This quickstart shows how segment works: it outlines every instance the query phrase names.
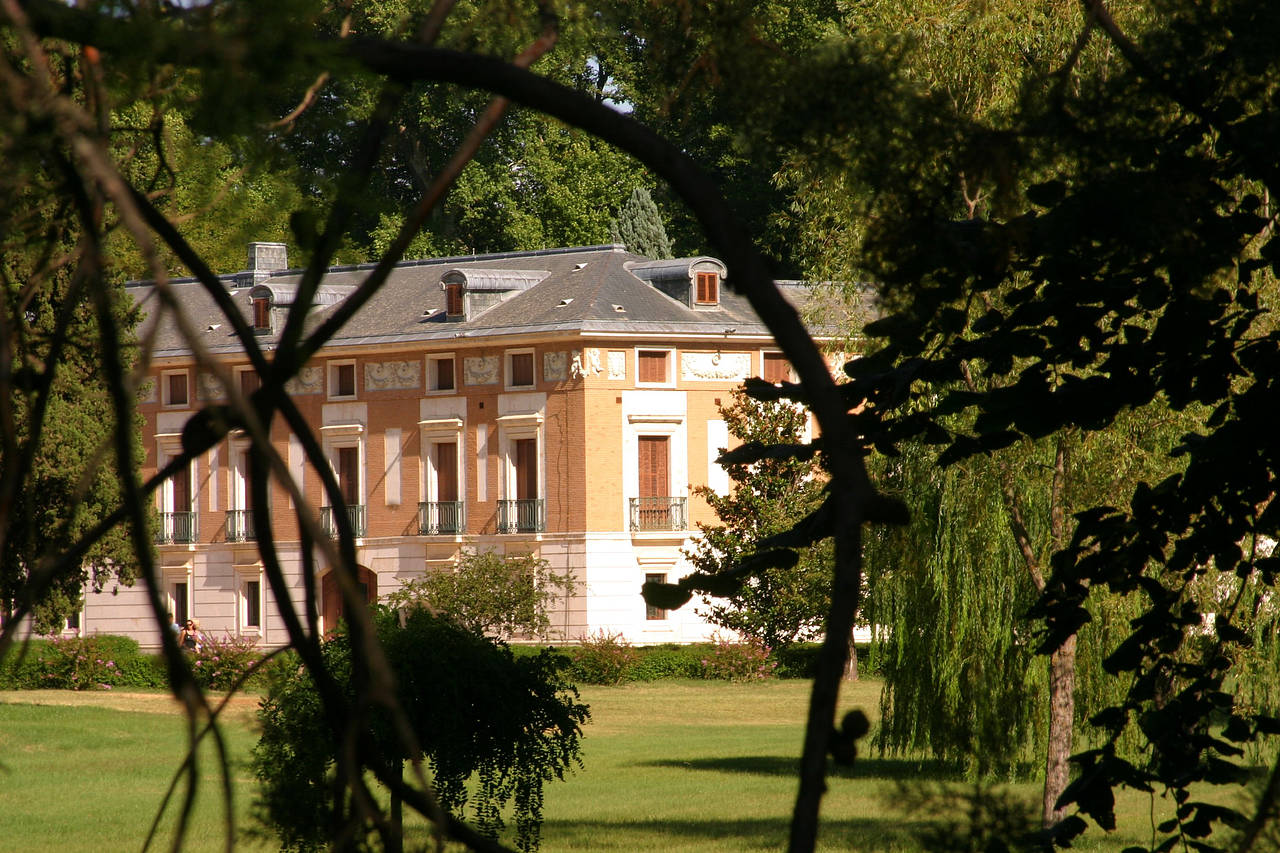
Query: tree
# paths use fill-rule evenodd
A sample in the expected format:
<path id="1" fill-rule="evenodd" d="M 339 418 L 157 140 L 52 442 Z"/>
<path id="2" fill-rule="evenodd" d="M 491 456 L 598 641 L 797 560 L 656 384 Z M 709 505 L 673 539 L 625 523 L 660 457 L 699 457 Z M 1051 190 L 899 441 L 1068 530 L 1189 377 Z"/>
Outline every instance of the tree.
<path id="1" fill-rule="evenodd" d="M 581 727 L 590 714 L 558 671 L 567 661 L 547 649 L 535 656 L 514 657 L 508 648 L 421 609 L 412 609 L 401 619 L 394 611 L 382 610 L 375 619 L 378 638 L 396 677 L 397 695 L 417 743 L 407 745 L 392 718 L 373 708 L 366 726 L 397 774 L 405 761 L 424 762 L 439 800 L 456 819 L 469 807 L 483 836 L 496 839 L 504 826 L 503 809 L 513 805 L 517 845 L 521 851 L 537 850 L 540 833 L 544 784 L 580 764 Z M 354 793 L 334 784 L 334 775 L 350 772 L 342 753 L 346 747 L 325 734 L 324 707 L 309 676 L 299 669 L 280 669 L 258 714 L 262 732 L 251 763 L 259 783 L 258 818 L 277 833 L 284 851 L 327 850 L 343 826 L 342 850 L 380 849 L 370 841 L 379 835 L 384 849 L 401 849 L 400 827 L 380 826 Z M 348 637 L 341 633 L 323 645 L 324 660 L 353 702 L 358 700 L 352 675 L 353 649 Z"/>
<path id="2" fill-rule="evenodd" d="M 722 523 L 714 525 L 699 524 L 700 539 L 686 555 L 697 570 L 710 575 L 727 571 L 758 550 L 762 541 L 787 530 L 822 503 L 825 480 L 814 460 L 790 458 L 728 463 L 725 467 L 734 487 L 726 495 L 701 486 L 694 493 L 706 500 Z M 722 598 L 709 600 L 703 615 L 711 621 L 774 649 L 816 637 L 821 630 L 830 582 L 831 550 L 823 543 L 805 548 L 794 565 L 772 567 L 750 578 L 740 589 Z M 738 442 L 765 445 L 803 442 L 808 426 L 808 413 L 802 408 L 783 401 L 763 402 L 737 391 L 728 406 L 721 409 L 730 437 Z"/>
<path id="3" fill-rule="evenodd" d="M 654 259 L 667 259 L 672 257 L 671 245 L 662 222 L 661 216 L 647 189 L 639 187 L 633 189 L 630 197 L 620 208 L 617 217 L 610 220 L 610 230 L 612 241 L 625 245 L 628 250 Z"/>
<path id="4" fill-rule="evenodd" d="M 573 592 L 573 578 L 552 571 L 549 563 L 530 554 L 500 555 L 492 551 L 463 553 L 455 570 L 433 572 L 422 578 L 409 580 L 388 598 L 389 606 L 426 610 L 449 619 L 476 635 L 508 640 L 514 635 L 546 638 L 552 630 L 550 611 L 558 603 L 567 603 Z"/>

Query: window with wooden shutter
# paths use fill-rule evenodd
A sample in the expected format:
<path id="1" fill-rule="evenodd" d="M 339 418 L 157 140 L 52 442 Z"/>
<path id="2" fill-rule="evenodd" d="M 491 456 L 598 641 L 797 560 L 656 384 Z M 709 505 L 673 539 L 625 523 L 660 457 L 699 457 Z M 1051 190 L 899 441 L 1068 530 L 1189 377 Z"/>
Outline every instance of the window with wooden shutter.
<path id="1" fill-rule="evenodd" d="M 436 490 L 435 501 L 440 502 L 454 502 L 458 500 L 457 454 L 457 444 L 453 442 L 439 442 L 434 445 L 434 459 L 436 478 Z"/>
<path id="2" fill-rule="evenodd" d="M 668 371 L 669 352 L 664 350 L 639 350 L 637 354 L 637 379 L 639 383 L 661 384 L 669 382 Z"/>
<path id="3" fill-rule="evenodd" d="M 356 365 L 351 363 L 333 365 L 331 397 L 354 397 L 356 393 Z"/>
<path id="4" fill-rule="evenodd" d="M 430 390 L 442 391 L 455 389 L 455 374 L 454 357 L 432 357 L 430 361 L 430 378 L 431 385 Z"/>
<path id="5" fill-rule="evenodd" d="M 646 619 L 650 621 L 665 620 L 669 617 L 667 609 L 657 607 L 651 604 L 646 603 Z M 667 580 L 667 575 L 660 573 L 646 573 L 645 578 L 646 583 L 665 584 Z"/>
<path id="6" fill-rule="evenodd" d="M 698 272 L 696 276 L 696 288 L 695 301 L 699 304 L 718 304 L 718 274 L 713 272 Z"/>
<path id="7" fill-rule="evenodd" d="M 344 500 L 348 506 L 358 505 L 362 503 L 359 492 L 359 448 L 354 446 L 337 448 L 337 472 L 340 490 Z"/>
<path id="8" fill-rule="evenodd" d="M 509 358 L 509 387 L 530 387 L 534 385 L 534 358 L 533 353 L 510 353 Z"/>
<path id="9" fill-rule="evenodd" d="M 448 284 L 445 289 L 446 291 L 446 314 L 449 316 L 461 316 L 464 312 L 462 286 L 461 284 Z"/>
<path id="10" fill-rule="evenodd" d="M 260 377 L 256 371 L 252 369 L 242 370 L 238 375 L 239 383 L 241 393 L 246 399 L 258 390 L 261 384 Z"/>
<path id="11" fill-rule="evenodd" d="M 168 374 L 166 378 L 166 404 L 170 406 L 184 406 L 188 404 L 189 397 L 188 392 L 188 378 L 185 372 Z"/>
<path id="12" fill-rule="evenodd" d="M 516 500 L 532 500 L 538 498 L 537 445 L 537 440 L 533 438 L 519 439 L 514 442 L 515 453 L 516 483 Z"/>
<path id="13" fill-rule="evenodd" d="M 252 300 L 253 314 L 253 325 L 254 329 L 259 331 L 266 330 L 270 330 L 271 326 L 270 309 L 270 302 L 269 298 L 263 297 L 257 297 Z"/>
<path id="14" fill-rule="evenodd" d="M 665 436 L 638 436 L 638 496 L 643 498 L 666 497 L 670 494 L 669 475 L 669 438 Z"/>
<path id="15" fill-rule="evenodd" d="M 782 353 L 766 352 L 763 356 L 763 377 L 765 381 L 773 383 L 791 382 L 790 364 Z"/>

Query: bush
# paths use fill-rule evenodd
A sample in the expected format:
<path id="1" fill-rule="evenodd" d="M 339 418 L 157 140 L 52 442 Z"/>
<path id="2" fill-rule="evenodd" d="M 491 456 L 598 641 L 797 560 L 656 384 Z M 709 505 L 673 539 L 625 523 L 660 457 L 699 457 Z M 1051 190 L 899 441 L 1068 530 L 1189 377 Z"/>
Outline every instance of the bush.
<path id="1" fill-rule="evenodd" d="M 637 659 L 637 653 L 620 634 L 612 634 L 602 630 L 587 638 L 569 652 L 573 665 L 569 675 L 571 679 L 580 683 L 614 685 L 630 680 L 629 671 Z"/>
<path id="2" fill-rule="evenodd" d="M 96 635 L 88 637 L 60 637 L 50 639 L 42 650 L 40 676 L 36 687 L 73 690 L 110 689 L 120 680 L 120 673 L 112 652 L 121 646 Z M 137 647 L 134 643 L 134 655 Z"/>
<path id="3" fill-rule="evenodd" d="M 43 669 L 42 656 L 48 643 L 44 640 L 33 640 L 24 648 L 18 641 L 0 663 L 0 689 L 11 690 L 39 688 Z"/>
<path id="4" fill-rule="evenodd" d="M 192 667 L 196 682 L 203 688 L 224 691 L 230 689 L 263 657 L 263 653 L 252 639 L 226 636 L 220 639 L 207 637 L 193 656 Z"/>
<path id="5" fill-rule="evenodd" d="M 708 655 L 701 660 L 703 678 L 728 680 L 735 682 L 750 681 L 772 677 L 777 665 L 770 655 L 770 649 L 757 642 L 732 642 L 715 634 Z"/>
<path id="6" fill-rule="evenodd" d="M 696 679 L 702 677 L 702 661 L 705 647 L 697 646 L 677 646 L 672 643 L 638 650 L 638 659 L 630 668 L 627 674 L 628 680 L 645 681 L 652 681 L 670 678 L 687 678 Z"/>

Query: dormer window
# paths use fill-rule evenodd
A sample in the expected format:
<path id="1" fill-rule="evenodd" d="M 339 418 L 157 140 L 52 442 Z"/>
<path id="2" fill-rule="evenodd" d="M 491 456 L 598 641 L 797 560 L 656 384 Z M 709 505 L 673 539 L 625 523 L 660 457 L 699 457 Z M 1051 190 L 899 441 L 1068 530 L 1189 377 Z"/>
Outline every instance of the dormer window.
<path id="1" fill-rule="evenodd" d="M 446 315 L 449 317 L 461 317 L 464 313 L 462 285 L 459 283 L 449 283 L 445 285 L 446 297 Z"/>
<path id="2" fill-rule="evenodd" d="M 719 275 L 714 272 L 697 272 L 696 277 L 696 284 L 695 303 L 702 305 L 713 305 L 718 304 L 718 293 Z"/>
<path id="3" fill-rule="evenodd" d="M 252 299 L 253 317 L 253 327 L 256 332 L 269 332 L 271 328 L 270 305 L 270 297 L 260 296 Z"/>

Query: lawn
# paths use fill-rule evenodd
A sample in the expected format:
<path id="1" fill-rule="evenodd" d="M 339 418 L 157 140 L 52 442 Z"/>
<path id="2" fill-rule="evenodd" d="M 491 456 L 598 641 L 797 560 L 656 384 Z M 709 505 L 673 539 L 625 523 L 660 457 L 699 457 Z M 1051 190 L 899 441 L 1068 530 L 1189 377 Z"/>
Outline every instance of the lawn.
<path id="1" fill-rule="evenodd" d="M 546 789 L 543 850 L 709 851 L 714 850 L 776 850 L 784 846 L 795 790 L 794 770 L 801 743 L 808 684 L 791 680 L 744 684 L 671 681 L 582 690 L 594 714 L 584 741 L 584 769 Z M 0 693 L 0 839 L 20 840 L 24 853 L 137 850 L 184 750 L 186 728 L 169 700 L 162 696 L 38 693 Z M 833 776 L 823 807 L 824 827 L 819 846 L 829 850 L 915 850 L 914 833 L 938 816 L 901 810 L 905 786 L 943 778 L 937 768 L 924 763 L 867 756 L 852 771 Z M 202 786 L 196 801 L 192 836 L 184 850 L 222 850 L 219 778 L 211 753 L 205 751 L 200 767 Z M 242 767 L 253 741 L 250 713 L 242 707 L 225 729 L 235 769 L 236 811 L 243 826 L 253 788 Z M 875 714 L 879 682 L 865 681 L 845 689 L 843 704 Z M 1149 824 L 1149 801 L 1134 796 L 1122 802 L 1121 825 L 1135 831 Z M 1105 837 L 1096 832 L 1082 850 L 1115 850 L 1144 840 L 1139 834 Z M 1035 784 L 1013 786 L 1014 795 L 1035 802 Z M 76 701 L 82 706 L 34 705 L 32 701 Z M 259 846 L 241 839 L 239 850 Z"/>

